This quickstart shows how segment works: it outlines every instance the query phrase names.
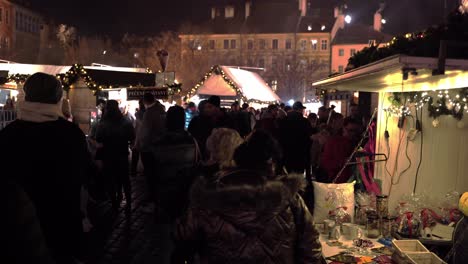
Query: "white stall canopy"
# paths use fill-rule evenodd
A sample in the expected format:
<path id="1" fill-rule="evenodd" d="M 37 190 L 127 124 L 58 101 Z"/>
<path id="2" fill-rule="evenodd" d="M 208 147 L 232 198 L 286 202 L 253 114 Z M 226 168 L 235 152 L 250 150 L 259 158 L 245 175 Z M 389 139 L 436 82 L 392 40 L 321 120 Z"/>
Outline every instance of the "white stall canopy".
<path id="1" fill-rule="evenodd" d="M 257 73 L 239 68 L 235 67 L 221 66 L 214 66 L 211 71 L 207 73 L 207 79 L 198 84 L 191 92 L 188 96 L 201 95 L 211 95 L 235 97 L 240 97 L 241 100 L 261 103 L 266 103 L 266 104 L 280 101 L 280 99 L 272 89 L 268 85 Z"/>

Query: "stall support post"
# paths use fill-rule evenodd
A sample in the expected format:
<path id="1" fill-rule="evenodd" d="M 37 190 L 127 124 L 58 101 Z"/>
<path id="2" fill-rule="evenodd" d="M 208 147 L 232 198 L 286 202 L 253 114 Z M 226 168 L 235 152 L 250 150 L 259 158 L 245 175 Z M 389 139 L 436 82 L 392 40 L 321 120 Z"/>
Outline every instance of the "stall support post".
<path id="1" fill-rule="evenodd" d="M 90 116 L 89 112 L 95 110 L 96 105 L 96 101 L 95 96 L 92 90 L 90 90 L 82 79 L 80 79 L 71 86 L 68 95 L 70 102 L 71 109 L 74 121 L 86 134 L 89 132 Z"/>

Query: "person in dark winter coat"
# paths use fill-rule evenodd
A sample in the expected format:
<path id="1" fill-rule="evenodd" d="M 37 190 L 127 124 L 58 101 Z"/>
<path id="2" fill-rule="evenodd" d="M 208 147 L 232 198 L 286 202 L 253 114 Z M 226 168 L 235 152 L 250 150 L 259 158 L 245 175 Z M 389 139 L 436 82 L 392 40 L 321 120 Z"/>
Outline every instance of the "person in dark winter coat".
<path id="1" fill-rule="evenodd" d="M 184 129 L 185 123 L 185 113 L 183 108 L 179 106 L 171 106 L 167 112 L 166 119 L 166 131 L 157 142 L 154 143 L 152 147 L 155 161 L 156 161 L 156 172 L 158 179 L 154 188 L 157 189 L 158 200 L 154 202 L 159 205 L 162 212 L 171 222 L 176 217 L 181 215 L 187 204 L 189 190 L 192 183 L 192 172 L 199 158 L 200 154 L 195 139 Z"/>
<path id="2" fill-rule="evenodd" d="M 125 193 L 127 205 L 127 209 L 131 209 L 131 188 L 129 176 L 129 164 L 128 160 L 129 150 L 129 146 L 133 143 L 135 136 L 133 125 L 129 120 L 122 115 L 119 108 L 118 102 L 114 100 L 109 100 L 106 105 L 106 111 L 97 129 L 96 141 L 102 145 L 102 158 L 104 165 L 103 171 L 109 185 L 111 202 L 114 209 L 117 209 L 122 198 L 122 186 Z"/>
<path id="3" fill-rule="evenodd" d="M 136 146 L 140 153 L 143 166 L 146 183 L 148 190 L 148 199 L 154 201 L 158 198 L 156 192 L 153 188 L 157 179 L 154 157 L 152 150 L 152 144 L 158 141 L 165 130 L 165 110 L 163 105 L 157 101 L 151 93 L 145 93 L 144 95 L 143 102 L 146 108 L 145 112 L 143 116 L 143 121 L 137 135 L 137 142 Z M 154 207 L 149 203 L 143 211 L 149 212 L 153 211 Z"/>
<path id="4" fill-rule="evenodd" d="M 194 184 L 191 194 L 191 206 L 186 216 L 180 220 L 175 233 L 179 243 L 178 250 L 174 262 L 179 263 L 191 260 L 194 254 L 198 254 L 200 258 L 200 263 L 322 263 L 321 245 L 319 241 L 319 235 L 314 226 L 311 215 L 298 193 L 304 183 L 303 175 L 293 175 L 278 177 L 274 175 L 274 161 L 278 155 L 273 153 L 274 147 L 268 144 L 274 141 L 268 133 L 255 131 L 236 151 L 235 160 L 238 165 L 237 169 L 222 172 L 218 174 L 216 179 L 201 178 Z"/>
<path id="5" fill-rule="evenodd" d="M 289 172 L 302 173 L 305 171 L 309 174 L 310 168 L 310 148 L 311 144 L 312 128 L 309 121 L 303 116 L 304 107 L 300 101 L 293 104 L 293 110 L 289 112 L 286 118 L 280 122 L 279 131 L 279 139 L 284 155 L 284 165 Z"/>
<path id="6" fill-rule="evenodd" d="M 189 125 L 188 130 L 192 136 L 196 139 L 201 150 L 203 155 L 206 156 L 205 147 L 207 138 L 210 136 L 213 129 L 222 127 L 235 129 L 235 125 L 232 119 L 225 112 L 221 110 L 220 105 L 220 98 L 217 96 L 211 96 L 206 102 L 203 107 L 204 108 L 199 108 L 200 112 L 200 116 L 194 117 Z"/>
<path id="7" fill-rule="evenodd" d="M 62 86 L 56 77 L 42 73 L 35 73 L 27 79 L 24 85 L 25 101 L 21 101 L 18 106 L 19 110 L 18 119 L 0 131 L 0 149 L 5 150 L 0 152 L 0 161 L 8 166 L 2 166 L 2 178 L 9 178 L 20 186 L 27 194 L 33 203 L 37 213 L 44 236 L 53 256 L 58 263 L 69 263 L 74 257 L 79 255 L 80 244 L 82 240 L 82 228 L 80 206 L 80 192 L 90 160 L 85 135 L 76 125 L 63 119 L 61 108 L 62 92 Z"/>
<path id="8" fill-rule="evenodd" d="M 2 201 L 8 201 L 3 209 L 4 214 L 3 218 L 6 222 L 2 222 L 0 239 L 2 242 L 2 262 L 7 263 L 28 264 L 32 263 L 49 264 L 55 263 L 51 256 L 48 248 L 33 204 L 25 192 L 15 183 L 6 179 L 0 187 L 0 197 Z"/>

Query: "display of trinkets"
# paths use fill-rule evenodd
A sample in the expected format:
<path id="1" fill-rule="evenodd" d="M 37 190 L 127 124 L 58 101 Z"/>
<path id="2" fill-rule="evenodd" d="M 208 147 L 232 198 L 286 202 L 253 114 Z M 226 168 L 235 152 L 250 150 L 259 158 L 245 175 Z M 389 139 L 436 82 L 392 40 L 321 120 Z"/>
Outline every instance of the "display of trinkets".
<path id="1" fill-rule="evenodd" d="M 395 228 L 395 223 L 396 217 L 388 216 L 382 218 L 380 226 L 380 232 L 382 236 L 388 238 L 388 237 L 392 237 L 393 232 L 394 233 Z"/>
<path id="2" fill-rule="evenodd" d="M 370 238 L 378 238 L 380 235 L 379 222 L 379 218 L 377 214 L 372 212 L 369 212 L 367 216 L 367 221 L 366 225 L 367 237 Z"/>
<path id="3" fill-rule="evenodd" d="M 398 221 L 398 228 L 397 232 L 401 235 L 408 238 L 418 238 L 420 235 L 421 227 L 421 223 L 417 215 L 412 212 L 407 211 L 399 217 Z"/>
<path id="4" fill-rule="evenodd" d="M 376 201 L 377 213 L 380 219 L 381 219 L 384 217 L 388 216 L 388 196 L 386 195 L 378 195 Z"/>

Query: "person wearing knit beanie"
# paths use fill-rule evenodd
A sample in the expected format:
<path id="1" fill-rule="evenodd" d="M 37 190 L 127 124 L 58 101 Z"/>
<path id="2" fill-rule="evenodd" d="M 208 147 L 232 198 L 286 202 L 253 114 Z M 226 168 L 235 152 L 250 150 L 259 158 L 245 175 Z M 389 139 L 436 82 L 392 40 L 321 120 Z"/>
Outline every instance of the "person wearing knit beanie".
<path id="1" fill-rule="evenodd" d="M 39 72 L 30 76 L 26 81 L 23 88 L 25 95 L 24 101 L 18 103 L 18 119 L 33 122 L 40 123 L 50 121 L 55 121 L 63 117 L 62 108 L 62 101 L 63 91 L 61 82 L 55 77 L 51 75 Z"/>

